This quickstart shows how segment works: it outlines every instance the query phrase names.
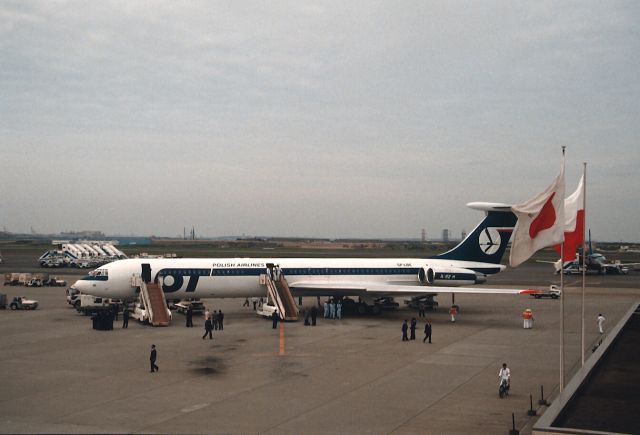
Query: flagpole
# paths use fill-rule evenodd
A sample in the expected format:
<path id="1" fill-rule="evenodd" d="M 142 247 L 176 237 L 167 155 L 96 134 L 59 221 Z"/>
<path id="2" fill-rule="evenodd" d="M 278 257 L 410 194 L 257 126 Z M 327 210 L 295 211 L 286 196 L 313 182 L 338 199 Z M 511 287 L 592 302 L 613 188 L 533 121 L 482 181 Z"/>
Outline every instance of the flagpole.
<path id="1" fill-rule="evenodd" d="M 560 299 L 560 376 L 559 391 L 562 392 L 564 385 L 564 300 L 565 296 L 564 291 L 564 266 L 563 268 L 564 260 L 564 236 L 561 246 L 561 257 L 560 286 L 560 292 L 561 290 Z M 563 164 L 564 165 L 565 152 L 566 146 L 562 146 L 562 150 Z"/>
<path id="2" fill-rule="evenodd" d="M 563 287 L 564 281 L 563 277 L 564 273 L 563 266 L 560 273 L 560 337 L 560 374 L 559 391 L 562 392 L 564 384 L 564 285 Z M 564 254 L 564 240 L 561 245 L 561 261 L 563 264 Z"/>
<path id="3" fill-rule="evenodd" d="M 581 365 L 584 366 L 585 360 L 585 298 L 586 276 L 586 252 L 585 239 L 586 217 L 586 167 L 587 163 L 583 162 L 583 209 L 582 241 L 583 243 L 582 270 L 582 291 L 581 314 Z"/>

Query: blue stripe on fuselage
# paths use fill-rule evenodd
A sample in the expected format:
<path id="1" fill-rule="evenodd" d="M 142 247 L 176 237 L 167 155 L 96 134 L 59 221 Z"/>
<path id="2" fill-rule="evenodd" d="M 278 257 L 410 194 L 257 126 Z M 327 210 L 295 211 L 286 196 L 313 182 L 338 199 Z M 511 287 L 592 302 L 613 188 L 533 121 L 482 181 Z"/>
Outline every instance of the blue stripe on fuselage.
<path id="1" fill-rule="evenodd" d="M 282 272 L 286 276 L 315 275 L 417 275 L 420 268 L 282 268 Z M 257 276 L 266 273 L 265 269 L 261 268 L 217 268 L 212 270 L 211 276 Z"/>

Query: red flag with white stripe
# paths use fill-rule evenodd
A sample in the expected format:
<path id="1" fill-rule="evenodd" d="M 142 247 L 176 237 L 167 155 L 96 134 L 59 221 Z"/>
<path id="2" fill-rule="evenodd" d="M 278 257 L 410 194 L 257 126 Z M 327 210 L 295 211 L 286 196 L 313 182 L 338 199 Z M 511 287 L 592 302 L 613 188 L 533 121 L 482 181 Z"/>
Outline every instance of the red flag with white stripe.
<path id="1" fill-rule="evenodd" d="M 565 199 L 564 204 L 565 219 L 564 236 L 564 256 L 563 261 L 571 261 L 575 259 L 578 246 L 584 243 L 584 224 L 585 220 L 584 199 L 584 173 L 581 178 L 576 191 L 571 195 Z M 561 245 L 556 245 L 555 249 L 561 256 Z"/>

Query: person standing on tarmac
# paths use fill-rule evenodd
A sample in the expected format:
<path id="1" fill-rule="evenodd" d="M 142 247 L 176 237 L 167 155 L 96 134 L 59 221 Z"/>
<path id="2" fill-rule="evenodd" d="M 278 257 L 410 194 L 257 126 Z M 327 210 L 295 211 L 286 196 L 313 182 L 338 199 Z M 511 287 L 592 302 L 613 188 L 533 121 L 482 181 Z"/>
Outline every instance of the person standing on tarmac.
<path id="1" fill-rule="evenodd" d="M 224 315 L 220 309 L 218 312 L 218 321 L 219 329 L 222 330 L 223 330 L 223 325 Z"/>
<path id="2" fill-rule="evenodd" d="M 213 327 L 212 322 L 210 318 L 207 318 L 205 321 L 205 332 L 202 338 L 204 340 L 208 334 L 210 340 L 211 338 L 212 340 L 212 333 Z"/>
<path id="3" fill-rule="evenodd" d="M 128 329 L 129 311 L 128 306 L 129 305 L 125 304 L 123 310 L 123 323 L 122 328 L 127 329 Z"/>
<path id="4" fill-rule="evenodd" d="M 276 329 L 279 319 L 279 315 L 277 310 L 275 310 L 272 314 L 272 329 Z"/>
<path id="5" fill-rule="evenodd" d="M 419 312 L 419 317 L 425 317 L 425 304 L 422 302 L 420 302 L 418 306 Z"/>
<path id="6" fill-rule="evenodd" d="M 339 300 L 336 306 L 336 316 L 340 321 L 342 314 L 342 305 L 340 300 Z"/>
<path id="7" fill-rule="evenodd" d="M 314 304 L 310 310 L 312 326 L 316 326 L 316 322 L 318 311 L 317 307 Z"/>
<path id="8" fill-rule="evenodd" d="M 458 311 L 457 307 L 456 305 L 452 305 L 450 309 L 451 322 L 455 322 L 456 321 L 455 316 L 457 315 Z"/>
<path id="9" fill-rule="evenodd" d="M 425 319 L 426 321 L 424 330 L 425 336 L 423 340 L 423 342 L 424 344 L 428 338 L 429 342 L 430 343 L 431 343 L 432 331 L 432 326 L 428 319 Z"/>
<path id="10" fill-rule="evenodd" d="M 156 365 L 157 355 L 155 344 L 151 344 L 150 361 L 150 365 L 151 369 L 150 372 L 152 373 L 155 371 L 159 371 L 159 367 Z"/>
<path id="11" fill-rule="evenodd" d="M 523 328 L 526 329 L 531 329 L 533 326 L 533 313 L 531 309 L 525 309 L 522 314 L 523 320 Z"/>
<path id="12" fill-rule="evenodd" d="M 324 318 L 328 318 L 329 316 L 329 305 L 327 301 L 325 301 L 324 304 L 323 309 L 324 307 Z"/>
<path id="13" fill-rule="evenodd" d="M 193 309 L 191 305 L 190 303 L 186 313 L 186 327 L 193 327 L 193 323 L 192 319 L 193 315 Z"/>
<path id="14" fill-rule="evenodd" d="M 401 330 L 402 330 L 402 341 L 409 341 L 408 336 L 407 338 L 408 324 L 406 318 L 403 322 Z"/>
<path id="15" fill-rule="evenodd" d="M 410 340 L 415 340 L 416 338 L 416 334 L 415 336 L 417 322 L 415 318 L 412 318 L 410 326 Z"/>

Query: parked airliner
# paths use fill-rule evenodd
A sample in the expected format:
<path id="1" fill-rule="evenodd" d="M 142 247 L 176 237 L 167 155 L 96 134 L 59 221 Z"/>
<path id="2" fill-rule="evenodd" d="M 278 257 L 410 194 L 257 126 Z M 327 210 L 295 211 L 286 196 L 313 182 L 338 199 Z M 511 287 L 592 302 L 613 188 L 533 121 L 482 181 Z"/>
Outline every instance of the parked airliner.
<path id="1" fill-rule="evenodd" d="M 102 266 L 76 282 L 73 287 L 81 292 L 98 296 L 125 299 L 137 298 L 138 289 L 133 278 L 140 275 L 143 268 L 150 272 L 150 279 L 161 284 L 167 300 L 176 300 L 184 298 L 230 298 L 261 297 L 266 295 L 264 276 L 269 268 L 277 266 L 286 279 L 293 296 L 355 296 L 371 306 L 377 298 L 401 296 L 417 296 L 438 293 L 470 293 L 507 294 L 530 293 L 525 290 L 471 287 L 486 280 L 486 276 L 498 273 L 506 268 L 500 261 L 506 249 L 517 219 L 507 204 L 477 203 L 466 204 L 472 208 L 484 211 L 487 215 L 462 242 L 449 251 L 431 258 L 384 258 L 247 258 L 131 259 L 119 260 Z"/>

